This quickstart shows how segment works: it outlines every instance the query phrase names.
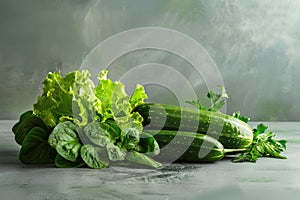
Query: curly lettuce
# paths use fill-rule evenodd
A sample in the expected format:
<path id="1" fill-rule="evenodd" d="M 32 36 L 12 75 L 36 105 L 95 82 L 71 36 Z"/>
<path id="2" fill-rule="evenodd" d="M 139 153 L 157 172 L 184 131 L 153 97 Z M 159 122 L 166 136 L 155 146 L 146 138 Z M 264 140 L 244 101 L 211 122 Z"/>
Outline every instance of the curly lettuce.
<path id="1" fill-rule="evenodd" d="M 33 106 L 33 110 L 36 115 L 42 118 L 46 125 L 50 127 L 55 127 L 59 122 L 66 121 L 72 121 L 79 126 L 84 126 L 90 121 L 96 119 L 96 114 L 93 106 L 95 99 L 94 88 L 94 84 L 90 78 L 90 73 L 86 70 L 80 71 L 74 71 L 67 74 L 63 77 L 60 72 L 50 72 L 47 76 L 43 83 L 44 84 L 43 91 L 42 95 L 38 97 L 37 102 Z"/>
<path id="2" fill-rule="evenodd" d="M 124 84 L 119 81 L 114 82 L 107 77 L 108 70 L 103 70 L 98 74 L 99 82 L 95 89 L 96 103 L 95 108 L 101 117 L 101 121 L 105 121 L 109 119 L 113 119 L 118 125 L 121 129 L 128 128 L 137 128 L 138 130 L 142 130 L 142 123 L 143 119 L 139 113 L 132 111 L 136 106 L 144 103 L 144 100 L 148 98 L 142 85 L 138 85 L 132 95 L 131 97 L 126 93 Z"/>

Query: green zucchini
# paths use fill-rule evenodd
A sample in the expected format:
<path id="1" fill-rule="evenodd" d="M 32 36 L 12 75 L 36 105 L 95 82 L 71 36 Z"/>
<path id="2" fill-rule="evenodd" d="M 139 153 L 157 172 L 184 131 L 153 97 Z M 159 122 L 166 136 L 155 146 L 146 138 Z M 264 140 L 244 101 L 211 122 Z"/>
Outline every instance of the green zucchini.
<path id="1" fill-rule="evenodd" d="M 212 162 L 223 159 L 225 152 L 223 145 L 215 139 L 203 134 L 196 133 L 190 132 L 177 131 L 163 130 L 145 130 L 146 133 L 153 135 L 158 144 L 161 149 L 159 154 L 153 158 L 163 163 L 164 162 Z"/>
<path id="2" fill-rule="evenodd" d="M 213 112 L 204 110 L 199 111 L 199 110 L 170 105 L 162 104 L 158 104 L 146 103 L 136 107 L 134 111 L 139 113 L 144 119 L 143 123 L 144 129 L 159 130 L 176 130 L 194 132 L 205 134 L 214 138 L 221 142 L 225 148 L 230 149 L 242 149 L 248 146 L 252 143 L 253 138 L 253 134 L 252 129 L 248 124 L 238 119 L 228 115 L 217 112 Z"/>

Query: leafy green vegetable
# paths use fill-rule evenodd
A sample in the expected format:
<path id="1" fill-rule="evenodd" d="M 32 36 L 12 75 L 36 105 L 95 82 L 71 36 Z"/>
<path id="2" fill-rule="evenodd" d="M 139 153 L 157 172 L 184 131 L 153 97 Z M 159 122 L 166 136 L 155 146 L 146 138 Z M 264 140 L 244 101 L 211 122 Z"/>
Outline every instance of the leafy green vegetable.
<path id="1" fill-rule="evenodd" d="M 138 84 L 136 87 L 135 91 L 133 93 L 130 98 L 130 102 L 131 108 L 135 108 L 135 107 L 144 103 L 144 100 L 148 98 L 148 97 L 145 92 L 144 87 Z"/>
<path id="2" fill-rule="evenodd" d="M 109 134 L 109 132 L 101 127 L 100 123 L 98 122 L 92 122 L 88 124 L 84 127 L 84 132 L 88 138 L 92 143 L 101 147 L 105 147 L 106 145 L 106 144 L 110 143 L 110 140 L 108 136 Z"/>
<path id="3" fill-rule="evenodd" d="M 210 99 L 211 105 L 209 108 L 205 108 L 207 107 L 201 105 L 200 100 L 186 101 L 186 103 L 190 104 L 197 107 L 200 110 L 206 110 L 210 111 L 219 112 L 221 108 L 225 105 L 226 101 L 224 100 L 227 98 L 229 98 L 224 87 L 222 86 L 218 86 L 221 88 L 221 92 L 220 94 L 214 93 L 214 92 L 210 90 L 207 94 L 207 98 Z"/>
<path id="4" fill-rule="evenodd" d="M 271 157 L 275 158 L 286 159 L 286 157 L 281 155 L 281 152 L 285 150 L 286 148 L 286 140 L 274 140 L 275 136 L 276 135 L 271 132 L 269 132 L 265 133 L 268 127 L 263 124 L 259 124 L 256 129 L 253 129 L 253 141 L 251 145 L 243 152 L 236 157 L 233 161 L 234 162 L 256 162 L 259 157 Z"/>
<path id="5" fill-rule="evenodd" d="M 246 117 L 241 115 L 240 111 L 235 112 L 233 113 L 233 117 L 234 117 L 246 123 L 248 123 L 250 119 L 251 118 Z"/>
<path id="6" fill-rule="evenodd" d="M 122 130 L 126 126 L 131 125 L 134 127 L 139 127 L 140 130 L 142 130 L 142 122 L 143 118 L 136 112 L 132 112 L 135 107 L 136 106 L 143 103 L 143 100 L 148 97 L 145 92 L 143 87 L 139 85 L 137 87 L 133 93 L 132 97 L 128 96 L 125 91 L 125 85 L 119 81 L 114 82 L 106 77 L 108 72 L 109 71 L 105 70 L 99 73 L 99 82 L 98 86 L 96 86 L 95 90 L 95 94 L 97 98 L 96 101 L 96 108 L 101 117 L 102 122 L 108 119 L 113 119 Z"/>
<path id="7" fill-rule="evenodd" d="M 211 107 L 207 110 L 212 111 L 220 111 L 220 110 L 225 104 L 226 103 L 225 98 L 229 98 L 224 87 L 223 86 L 219 86 L 221 89 L 221 94 L 217 94 L 210 90 L 207 95 L 207 96 L 211 101 Z"/>
<path id="8" fill-rule="evenodd" d="M 145 132 L 142 132 L 141 136 L 140 134 L 140 142 L 138 144 L 139 148 L 138 152 L 143 153 L 146 155 L 153 156 L 158 155 L 160 153 L 160 149 L 158 144 L 154 137 L 150 134 Z"/>
<path id="9" fill-rule="evenodd" d="M 15 133 L 15 139 L 18 144 L 22 145 L 23 141 L 26 136 L 30 131 L 31 129 L 35 127 L 39 127 L 46 131 L 46 132 L 50 132 L 50 130 L 40 118 L 34 115 L 24 118 L 24 119 L 21 123 L 17 125 L 18 127 Z"/>
<path id="10" fill-rule="evenodd" d="M 67 160 L 60 155 L 58 153 L 57 156 L 55 158 L 55 165 L 60 168 L 75 168 L 83 166 L 85 164 L 81 159 L 77 162 L 74 162 Z"/>
<path id="11" fill-rule="evenodd" d="M 80 151 L 80 149 L 82 145 L 79 141 L 62 141 L 57 143 L 56 149 L 59 154 L 66 159 L 70 161 L 76 162 Z"/>
<path id="12" fill-rule="evenodd" d="M 74 71 L 69 73 L 64 77 L 61 76 L 60 72 L 49 73 L 43 83 L 44 84 L 43 93 L 42 95 L 38 97 L 37 103 L 33 105 L 35 114 L 42 118 L 46 125 L 52 127 L 56 126 L 59 122 L 63 121 L 70 120 L 74 121 L 77 125 L 82 126 L 86 125 L 90 118 L 95 119 L 96 115 L 93 107 L 95 96 L 93 91 L 94 87 L 93 82 L 89 79 L 90 75 L 87 70 L 82 70 L 82 72 Z"/>
<path id="13" fill-rule="evenodd" d="M 121 136 L 121 130 L 119 126 L 117 125 L 115 121 L 111 120 L 106 120 L 108 121 L 102 122 L 100 123 L 100 127 L 104 130 L 106 134 L 109 138 L 112 143 L 115 143 L 117 139 L 118 140 L 119 140 Z"/>
<path id="14" fill-rule="evenodd" d="M 110 160 L 113 161 L 120 161 L 124 160 L 126 156 L 126 152 L 125 151 L 121 149 L 117 146 L 111 143 L 110 143 L 106 145 L 106 147 L 108 154 Z"/>
<path id="15" fill-rule="evenodd" d="M 90 167 L 95 169 L 99 169 L 108 167 L 109 163 L 109 160 L 107 154 L 106 149 L 101 147 L 96 147 L 92 145 L 88 144 L 81 146 L 80 154 L 85 163 Z"/>
<path id="16" fill-rule="evenodd" d="M 127 128 L 123 130 L 124 132 L 124 133 L 121 138 L 122 145 L 121 146 L 126 148 L 127 150 L 131 150 L 135 149 L 135 148 L 138 144 L 140 140 L 140 131 L 135 128 Z"/>
<path id="17" fill-rule="evenodd" d="M 126 155 L 126 160 L 127 160 L 131 162 L 147 166 L 155 168 L 161 168 L 162 166 L 162 164 L 143 154 L 135 151 L 131 151 L 133 152 L 128 152 L 127 157 Z"/>
<path id="18" fill-rule="evenodd" d="M 48 139 L 49 133 L 40 127 L 33 127 L 28 133 L 25 137 L 20 151 L 19 158 L 24 164 L 48 164 L 53 163 L 55 157 L 57 153 L 56 152 L 48 143 L 47 141 Z"/>
<path id="19" fill-rule="evenodd" d="M 19 127 L 25 119 L 31 117 L 33 115 L 33 111 L 32 110 L 28 110 L 30 111 L 27 111 L 20 115 L 19 120 L 13 127 L 12 130 L 15 135 Z"/>
<path id="20" fill-rule="evenodd" d="M 56 149 L 59 154 L 64 158 L 70 161 L 71 161 L 75 162 L 77 159 L 82 145 L 78 136 L 77 131 L 78 128 L 73 122 L 67 121 L 66 122 L 62 122 L 57 125 L 53 130 L 49 137 L 48 141 L 51 146 Z"/>
<path id="21" fill-rule="evenodd" d="M 143 118 L 138 112 L 134 112 L 134 108 L 139 105 L 144 103 L 144 99 L 148 98 L 142 85 L 137 85 L 135 90 L 131 96 L 127 95 L 125 91 L 125 86 L 119 81 L 114 82 L 106 77 L 109 71 L 105 70 L 99 73 L 99 84 L 95 87 L 87 70 L 80 71 L 74 71 L 62 76 L 60 72 L 50 72 L 47 76 L 44 81 L 43 93 L 38 97 L 37 101 L 33 106 L 33 111 L 28 111 L 22 114 L 18 122 L 14 125 L 13 130 L 17 143 L 22 145 L 20 155 L 20 159 L 25 163 L 54 163 L 58 167 L 79 167 L 86 164 L 92 168 L 103 168 L 107 167 L 110 161 L 124 161 L 128 153 L 139 150 L 145 152 L 145 155 L 128 156 L 137 162 L 146 163 L 154 165 L 151 159 L 146 157 L 152 153 L 156 154 L 160 151 L 154 138 L 143 140 L 140 144 L 140 134 L 142 130 L 142 124 Z M 54 156 L 50 158 L 46 156 L 47 152 L 51 152 Z"/>

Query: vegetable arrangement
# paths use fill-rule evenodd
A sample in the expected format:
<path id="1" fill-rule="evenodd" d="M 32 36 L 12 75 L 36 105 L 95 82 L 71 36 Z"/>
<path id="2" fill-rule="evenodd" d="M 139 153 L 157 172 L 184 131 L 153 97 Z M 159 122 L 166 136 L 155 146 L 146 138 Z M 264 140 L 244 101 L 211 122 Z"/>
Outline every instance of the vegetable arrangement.
<path id="1" fill-rule="evenodd" d="M 121 161 L 158 168 L 163 165 L 150 157 L 159 154 L 159 147 L 152 135 L 148 135 L 142 134 L 142 123 L 143 119 L 137 112 L 133 112 L 134 108 L 143 103 L 147 96 L 142 86 L 138 85 L 132 95 L 128 96 L 125 91 L 125 86 L 119 81 L 114 82 L 107 78 L 107 71 L 102 71 L 99 75 L 99 83 L 96 87 L 90 79 L 90 75 L 88 71 L 84 70 L 81 72 L 77 71 L 71 72 L 62 77 L 59 72 L 49 73 L 44 82 L 44 86 L 42 95 L 38 97 L 37 101 L 33 106 L 33 111 L 28 111 L 21 115 L 19 120 L 12 129 L 15 135 L 16 142 L 21 145 L 19 157 L 22 162 L 26 164 L 54 164 L 59 167 L 76 167 L 87 166 L 93 168 L 106 168 L 110 163 Z"/>
<path id="2" fill-rule="evenodd" d="M 118 81 L 113 81 L 107 78 L 108 70 L 101 71 L 98 76 L 100 82 L 95 86 L 90 77 L 90 73 L 86 70 L 71 72 L 63 76 L 58 72 L 49 73 L 44 81 L 43 93 L 37 98 L 37 102 L 33 106 L 33 110 L 23 113 L 12 129 L 17 143 L 21 146 L 19 158 L 24 164 L 54 164 L 58 167 L 76 167 L 105 168 L 111 165 L 131 166 L 135 165 L 153 168 L 161 168 L 164 162 L 170 161 L 187 162 L 211 162 L 220 160 L 229 152 L 236 155 L 232 162 L 254 162 L 260 157 L 286 158 L 280 154 L 286 147 L 286 140 L 275 140 L 272 132 L 265 133 L 267 127 L 261 123 L 255 130 L 248 125 L 249 118 L 241 116 L 238 111 L 231 116 L 221 113 L 220 110 L 225 103 L 225 98 L 229 98 L 222 86 L 220 95 L 209 90 L 207 97 L 211 100 L 211 106 L 207 108 L 201 104 L 199 100 L 186 102 L 197 107 L 196 109 L 161 104 L 143 103 L 148 98 L 143 87 L 138 84 L 131 96 L 125 93 L 125 85 Z"/>

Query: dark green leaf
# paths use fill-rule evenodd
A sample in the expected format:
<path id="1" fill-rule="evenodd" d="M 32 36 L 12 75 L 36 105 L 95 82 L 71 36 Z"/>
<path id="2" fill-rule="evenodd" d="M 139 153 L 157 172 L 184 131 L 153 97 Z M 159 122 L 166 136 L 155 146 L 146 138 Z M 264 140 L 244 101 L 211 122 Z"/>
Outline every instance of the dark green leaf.
<path id="1" fill-rule="evenodd" d="M 48 143 L 48 139 L 49 133 L 48 133 L 43 129 L 39 127 L 33 127 L 29 132 L 24 139 L 21 150 L 20 149 L 19 159 L 25 164 L 49 164 L 54 162 L 54 159 L 56 155 L 57 154 L 55 149 L 51 147 Z"/>
<path id="2" fill-rule="evenodd" d="M 251 118 L 246 117 L 241 115 L 240 111 L 235 112 L 233 113 L 233 117 L 234 117 L 246 123 L 248 123 L 250 119 Z"/>
<path id="3" fill-rule="evenodd" d="M 238 155 L 233 161 L 234 162 L 256 162 L 256 160 L 260 157 L 268 157 L 284 159 L 287 157 L 281 155 L 281 151 L 282 153 L 286 148 L 286 140 L 274 140 L 275 136 L 276 135 L 271 132 L 265 133 L 268 127 L 263 124 L 259 124 L 256 129 L 253 129 L 253 131 L 254 135 L 252 144 L 248 147 L 247 146 L 246 151 L 245 151 Z"/>
<path id="4" fill-rule="evenodd" d="M 42 119 L 36 116 L 31 116 L 26 118 L 25 118 L 19 126 L 16 132 L 15 133 L 15 139 L 18 144 L 22 145 L 23 141 L 25 137 L 29 132 L 32 128 L 37 127 L 39 127 L 45 130 L 47 133 L 51 131 L 50 130 L 45 124 Z"/>
<path id="5" fill-rule="evenodd" d="M 222 86 L 218 86 L 221 88 L 221 92 L 220 94 L 214 93 L 214 92 L 210 90 L 207 94 L 207 98 L 209 98 L 211 103 L 211 106 L 208 108 L 207 108 L 204 106 L 202 106 L 199 99 L 195 101 L 196 100 L 190 101 L 186 101 L 186 103 L 196 106 L 199 110 L 207 110 L 215 112 L 219 112 L 220 110 L 225 104 L 226 103 L 225 98 L 229 98 L 224 87 Z"/>
<path id="6" fill-rule="evenodd" d="M 21 115 L 18 122 L 13 126 L 12 130 L 15 135 L 17 131 L 22 122 L 26 119 L 32 116 L 33 115 L 33 111 L 32 110 L 28 110 L 30 111 L 27 111 L 22 114 Z"/>
<path id="7" fill-rule="evenodd" d="M 60 155 L 58 153 L 57 156 L 55 158 L 55 165 L 60 168 L 77 168 L 83 166 L 85 163 L 81 160 L 78 161 L 80 162 L 74 162 L 67 160 Z"/>
<path id="8" fill-rule="evenodd" d="M 158 144 L 154 137 L 152 135 L 145 132 L 141 132 L 143 133 L 140 136 L 140 141 L 138 145 L 140 146 L 140 148 L 139 152 L 151 156 L 158 155 L 160 153 L 160 149 Z"/>
<path id="9" fill-rule="evenodd" d="M 122 131 L 124 131 L 124 134 L 121 139 L 122 145 L 123 148 L 124 146 L 127 150 L 131 150 L 135 148 L 138 144 L 140 140 L 139 136 L 140 134 L 140 132 L 135 128 L 126 128 Z"/>
<path id="10" fill-rule="evenodd" d="M 106 131 L 106 135 L 108 135 L 108 136 L 112 142 L 113 141 L 114 141 L 118 139 L 119 137 L 120 139 L 121 134 L 121 130 L 115 121 L 111 120 L 107 120 L 107 121 L 100 123 L 101 128 Z"/>
<path id="11" fill-rule="evenodd" d="M 215 111 L 216 112 L 220 111 L 220 109 L 224 106 L 226 102 L 225 103 L 225 98 L 229 98 L 224 87 L 223 86 L 219 86 L 221 89 L 221 93 L 219 94 L 212 92 L 214 91 L 209 91 L 207 95 L 207 97 L 210 99 L 211 103 L 211 107 L 207 110 L 211 111 Z"/>
<path id="12" fill-rule="evenodd" d="M 263 124 L 258 124 L 256 129 L 253 129 L 254 135 L 257 136 L 260 134 L 264 133 L 268 128 L 269 127 Z"/>

